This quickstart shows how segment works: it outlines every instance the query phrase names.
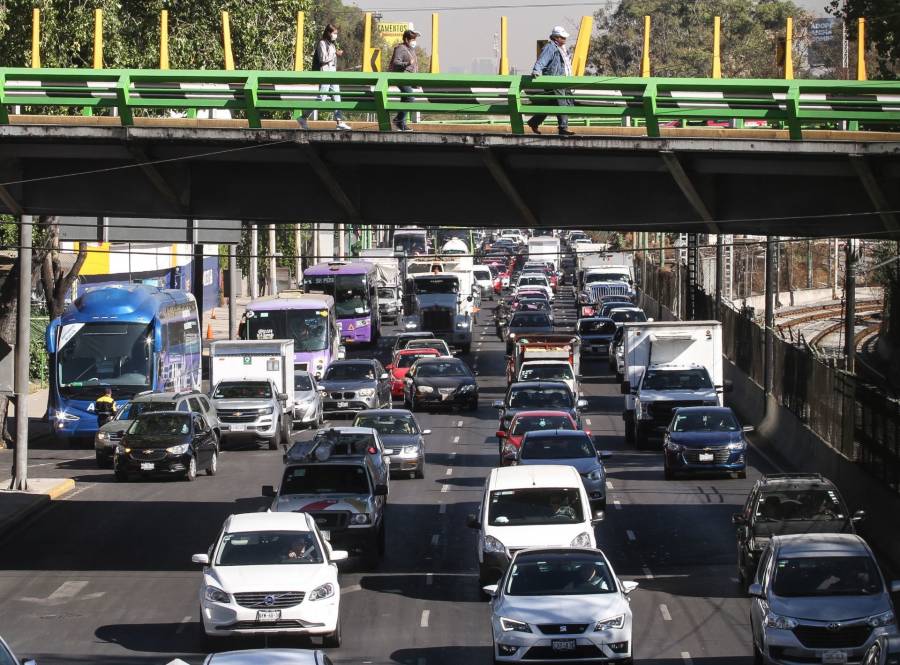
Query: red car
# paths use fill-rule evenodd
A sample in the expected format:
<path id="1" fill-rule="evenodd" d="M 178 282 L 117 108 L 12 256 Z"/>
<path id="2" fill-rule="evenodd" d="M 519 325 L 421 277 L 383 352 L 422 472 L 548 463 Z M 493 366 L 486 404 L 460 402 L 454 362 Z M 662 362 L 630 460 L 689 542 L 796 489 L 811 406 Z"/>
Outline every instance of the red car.
<path id="1" fill-rule="evenodd" d="M 440 357 L 441 353 L 437 349 L 431 348 L 416 348 L 414 349 L 403 349 L 396 352 L 391 362 L 385 367 L 391 374 L 391 386 L 392 396 L 402 398 L 404 394 L 404 383 L 406 375 L 414 362 L 420 358 L 427 357 Z"/>
<path id="2" fill-rule="evenodd" d="M 578 430 L 577 425 L 572 417 L 564 411 L 543 410 L 521 411 L 515 415 L 510 423 L 508 432 L 497 431 L 496 434 L 500 442 L 500 466 L 506 466 L 510 465 L 516 454 L 526 433 L 532 431 L 563 429 Z"/>

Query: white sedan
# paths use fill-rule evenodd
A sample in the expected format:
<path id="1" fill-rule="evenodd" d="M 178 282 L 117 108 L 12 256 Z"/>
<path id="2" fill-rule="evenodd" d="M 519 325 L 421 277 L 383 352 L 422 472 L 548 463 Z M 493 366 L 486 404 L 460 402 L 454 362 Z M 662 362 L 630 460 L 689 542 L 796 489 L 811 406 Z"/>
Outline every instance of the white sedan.
<path id="1" fill-rule="evenodd" d="M 202 582 L 199 592 L 201 617 L 206 635 L 223 636 L 262 634 L 289 634 L 322 636 L 326 647 L 340 647 L 341 633 L 339 614 L 340 591 L 336 562 L 347 558 L 347 552 L 334 550 L 323 537 L 309 513 L 255 513 L 232 515 L 227 519 L 218 540 L 207 554 L 194 554 L 191 561 L 204 565 Z"/>
<path id="2" fill-rule="evenodd" d="M 599 550 L 587 548 L 538 549 L 534 548 L 517 551 L 499 585 L 484 586 L 484 591 L 492 597 L 492 628 L 495 662 L 598 661 L 625 664 L 632 664 L 632 614 L 628 596 L 637 586 L 636 582 L 623 582 L 618 579 L 604 554 Z"/>

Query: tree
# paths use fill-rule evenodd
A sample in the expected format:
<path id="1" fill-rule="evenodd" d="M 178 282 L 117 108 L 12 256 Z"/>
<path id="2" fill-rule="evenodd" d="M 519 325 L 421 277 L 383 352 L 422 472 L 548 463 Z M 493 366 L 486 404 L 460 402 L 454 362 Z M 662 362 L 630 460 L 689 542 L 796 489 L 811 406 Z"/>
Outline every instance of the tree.
<path id="1" fill-rule="evenodd" d="M 873 45 L 877 67 L 877 73 L 870 67 L 870 73 L 885 79 L 900 79 L 900 11 L 896 0 L 831 0 L 829 10 L 833 14 L 845 20 L 851 25 L 855 25 L 857 19 L 861 17 L 866 19 L 867 40 Z"/>
<path id="2" fill-rule="evenodd" d="M 776 45 L 783 38 L 787 17 L 794 18 L 794 60 L 798 67 L 797 76 L 803 75 L 799 70 L 808 47 L 808 32 L 811 16 L 788 0 L 710 0 L 702 3 L 697 0 L 624 0 L 611 12 L 601 9 L 595 15 L 599 33 L 592 42 L 587 65 L 599 75 L 639 76 L 643 39 L 643 16 L 648 15 L 652 17 L 650 55 L 652 75 L 664 77 L 710 77 L 711 71 L 714 16 L 720 16 L 722 28 L 721 43 L 722 75 L 727 78 L 762 78 L 783 76 L 775 59 Z"/>
<path id="3" fill-rule="evenodd" d="M 74 262 L 66 272 L 61 265 L 59 246 L 60 236 L 58 222 L 56 216 L 40 216 L 37 221 L 38 230 L 45 235 L 43 259 L 40 266 L 40 281 L 44 294 L 48 316 L 51 320 L 62 315 L 65 305 L 65 299 L 79 273 L 87 257 L 87 248 L 86 243 L 80 241 Z"/>

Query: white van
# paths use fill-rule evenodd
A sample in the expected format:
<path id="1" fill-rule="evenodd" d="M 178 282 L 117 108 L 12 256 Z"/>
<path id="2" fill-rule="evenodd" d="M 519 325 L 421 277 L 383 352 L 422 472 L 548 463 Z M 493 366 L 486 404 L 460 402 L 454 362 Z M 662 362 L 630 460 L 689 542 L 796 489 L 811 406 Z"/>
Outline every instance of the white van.
<path id="1" fill-rule="evenodd" d="M 496 583 L 505 571 L 514 552 L 527 547 L 581 547 L 596 548 L 594 528 L 599 521 L 593 518 L 590 502 L 580 475 L 573 466 L 553 465 L 495 467 L 488 478 L 478 512 L 468 516 L 468 527 L 478 530 L 477 555 L 479 563 L 479 586 Z"/>
<path id="2" fill-rule="evenodd" d="M 482 300 L 493 300 L 493 278 L 490 269 L 484 265 L 475 265 L 472 269 L 474 279 L 481 292 L 481 296 Z"/>

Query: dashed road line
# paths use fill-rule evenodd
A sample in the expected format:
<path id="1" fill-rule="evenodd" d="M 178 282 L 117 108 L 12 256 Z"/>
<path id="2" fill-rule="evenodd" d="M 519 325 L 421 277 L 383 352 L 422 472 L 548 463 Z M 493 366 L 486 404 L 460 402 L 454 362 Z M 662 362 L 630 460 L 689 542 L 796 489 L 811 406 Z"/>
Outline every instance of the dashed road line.
<path id="1" fill-rule="evenodd" d="M 456 435 L 458 436 L 454 436 L 453 441 L 454 444 L 458 444 L 460 440 L 460 436 Z"/>
<path id="2" fill-rule="evenodd" d="M 633 542 L 636 541 L 636 536 L 633 530 L 627 530 L 626 533 L 628 540 Z"/>
<path id="3" fill-rule="evenodd" d="M 618 500 L 614 500 L 613 503 L 614 507 L 616 510 L 620 510 L 622 509 L 621 502 Z"/>
<path id="4" fill-rule="evenodd" d="M 671 621 L 672 619 L 671 615 L 666 605 L 667 604 L 660 604 L 659 607 L 660 612 L 664 621 Z"/>
<path id="5" fill-rule="evenodd" d="M 440 534 L 433 534 L 432 538 L 431 539 L 431 545 L 432 547 L 436 547 L 438 545 L 440 536 L 438 535 Z"/>
<path id="6" fill-rule="evenodd" d="M 461 420 L 459 420 L 456 425 L 459 429 L 460 428 L 463 426 L 463 421 Z"/>
<path id="7" fill-rule="evenodd" d="M 447 504 L 443 503 L 442 502 L 439 506 L 439 514 L 445 514 L 447 510 Z"/>
<path id="8" fill-rule="evenodd" d="M 446 475 L 448 476 L 452 475 L 453 471 L 453 469 L 451 468 L 447 468 L 446 471 Z"/>
<path id="9" fill-rule="evenodd" d="M 645 578 L 650 579 L 654 579 L 654 575 L 653 575 L 651 570 L 645 565 L 643 566 L 642 567 L 642 572 Z"/>
<path id="10" fill-rule="evenodd" d="M 613 490 L 614 488 L 612 481 L 607 480 L 606 482 L 606 486 L 608 490 Z"/>
<path id="11" fill-rule="evenodd" d="M 590 426 L 592 425 L 592 421 L 589 419 L 585 419 L 585 421 L 586 425 Z"/>
<path id="12" fill-rule="evenodd" d="M 426 628 L 429 626 L 430 610 L 423 610 L 421 615 L 420 624 L 420 628 Z"/>
<path id="13" fill-rule="evenodd" d="M 430 587 L 433 583 L 433 574 L 431 573 L 427 573 L 426 576 L 426 585 Z"/>
<path id="14" fill-rule="evenodd" d="M 192 617 L 188 615 L 183 618 L 179 624 L 176 630 L 176 634 L 180 634 L 184 632 L 192 618 Z"/>
<path id="15" fill-rule="evenodd" d="M 450 485 L 448 484 L 444 484 L 441 489 L 441 493 L 444 493 L 449 492 L 450 488 Z"/>
<path id="16" fill-rule="evenodd" d="M 690 653 L 686 651 L 682 651 L 684 652 L 681 652 L 681 657 L 685 663 L 687 665 L 693 665 L 693 662 Z"/>

